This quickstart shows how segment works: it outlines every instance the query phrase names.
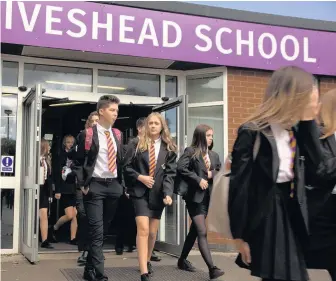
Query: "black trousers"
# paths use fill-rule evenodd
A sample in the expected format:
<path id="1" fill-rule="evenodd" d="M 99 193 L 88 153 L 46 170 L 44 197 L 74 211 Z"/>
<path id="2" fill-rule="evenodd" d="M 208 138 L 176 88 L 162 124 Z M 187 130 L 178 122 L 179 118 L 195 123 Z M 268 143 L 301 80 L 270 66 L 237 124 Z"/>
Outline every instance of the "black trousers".
<path id="1" fill-rule="evenodd" d="M 89 187 L 88 194 L 83 196 L 84 204 L 89 226 L 89 231 L 90 247 L 87 259 L 86 270 L 95 269 L 97 280 L 107 280 L 104 274 L 103 237 L 104 239 L 104 222 L 110 222 L 113 220 L 118 204 L 118 200 L 123 193 L 123 189 L 119 182 L 115 179 L 110 182 L 105 182 L 97 181 L 93 179 Z"/>
<path id="2" fill-rule="evenodd" d="M 122 195 L 124 196 L 120 197 L 117 212 L 116 214 L 117 218 L 116 223 L 117 221 L 117 233 L 115 249 L 123 249 L 125 245 L 129 247 L 136 245 L 136 226 L 134 208 L 131 199 L 126 198 L 126 195 Z"/>
<path id="3" fill-rule="evenodd" d="M 83 194 L 81 190 L 77 190 L 76 193 L 76 198 L 77 216 L 78 226 L 77 233 L 78 251 L 88 251 L 90 242 L 89 235 L 89 228 L 88 221 L 85 210 L 83 199 Z"/>

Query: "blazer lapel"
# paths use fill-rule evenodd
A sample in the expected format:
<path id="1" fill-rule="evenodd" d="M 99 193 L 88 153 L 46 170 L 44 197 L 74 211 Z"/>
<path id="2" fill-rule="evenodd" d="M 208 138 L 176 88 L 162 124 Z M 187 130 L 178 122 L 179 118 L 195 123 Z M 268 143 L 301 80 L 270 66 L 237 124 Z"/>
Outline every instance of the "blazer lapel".
<path id="1" fill-rule="evenodd" d="M 202 154 L 200 153 L 199 157 L 196 157 L 196 159 L 199 163 L 201 166 L 202 169 L 206 174 L 208 171 L 206 167 L 205 162 L 204 162 Z"/>
<path id="2" fill-rule="evenodd" d="M 159 149 L 158 159 L 157 157 L 155 172 L 154 177 L 155 177 L 160 169 L 165 163 L 167 152 L 166 145 L 161 140 L 160 151 Z"/>
<path id="3" fill-rule="evenodd" d="M 332 152 L 335 157 L 336 157 L 336 139 L 334 134 L 332 135 L 327 138 L 328 144 L 329 145 Z"/>
<path id="4" fill-rule="evenodd" d="M 274 182 L 276 182 L 279 170 L 279 168 L 280 162 L 277 148 L 275 139 L 272 131 L 270 125 L 269 127 L 264 129 L 261 133 L 266 137 L 269 142 L 271 146 L 272 152 L 272 177 Z"/>
<path id="5" fill-rule="evenodd" d="M 99 140 L 97 126 L 93 126 L 92 129 L 93 127 L 93 133 L 92 140 L 93 138 L 93 143 L 96 147 L 97 151 L 98 154 L 99 148 Z"/>

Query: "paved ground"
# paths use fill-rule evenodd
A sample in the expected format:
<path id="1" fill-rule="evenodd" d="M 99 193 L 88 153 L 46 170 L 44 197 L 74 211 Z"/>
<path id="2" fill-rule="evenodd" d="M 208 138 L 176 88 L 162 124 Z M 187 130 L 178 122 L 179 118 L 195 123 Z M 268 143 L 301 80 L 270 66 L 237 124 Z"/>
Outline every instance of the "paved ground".
<path id="1" fill-rule="evenodd" d="M 32 265 L 25 260 L 22 256 L 2 256 L 1 265 L 1 281 L 8 281 L 68 281 L 61 270 L 77 267 L 76 260 L 79 255 L 71 253 L 64 254 L 44 254 L 40 256 L 41 260 L 38 264 Z M 217 266 L 225 269 L 226 275 L 222 278 L 217 280 L 238 281 L 256 281 L 259 279 L 249 276 L 247 271 L 238 268 L 234 263 L 234 255 L 223 254 L 219 253 L 213 253 L 213 257 Z M 111 268 L 108 272 L 113 272 L 113 267 L 137 267 L 136 253 L 128 254 L 121 256 L 116 256 L 113 252 L 105 253 L 106 259 L 106 267 Z M 154 267 L 167 265 L 172 271 L 175 270 L 176 258 L 162 254 L 162 261 L 158 263 L 153 263 Z M 310 276 L 312 281 L 330 281 L 328 274 L 324 271 L 319 271 L 310 271 Z M 205 270 L 206 268 L 199 253 L 196 251 L 191 254 L 190 259 L 198 268 Z M 163 280 L 176 281 L 183 281 L 169 276 Z M 128 281 L 138 281 L 140 278 L 135 279 L 132 278 Z M 190 278 L 191 281 L 200 280 Z M 209 280 L 207 278 L 203 280 Z"/>

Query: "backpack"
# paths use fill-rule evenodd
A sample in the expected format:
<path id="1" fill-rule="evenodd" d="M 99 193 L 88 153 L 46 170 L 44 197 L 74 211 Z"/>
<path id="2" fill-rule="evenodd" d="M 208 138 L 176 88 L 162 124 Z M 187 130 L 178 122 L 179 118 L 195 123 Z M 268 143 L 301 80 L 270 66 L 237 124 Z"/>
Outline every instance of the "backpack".
<path id="1" fill-rule="evenodd" d="M 93 133 L 93 129 L 94 128 L 90 127 L 86 129 L 85 144 L 85 150 L 86 152 L 90 151 L 92 144 Z M 121 143 L 121 131 L 119 129 L 113 128 L 112 127 L 112 131 L 116 136 L 118 141 Z"/>

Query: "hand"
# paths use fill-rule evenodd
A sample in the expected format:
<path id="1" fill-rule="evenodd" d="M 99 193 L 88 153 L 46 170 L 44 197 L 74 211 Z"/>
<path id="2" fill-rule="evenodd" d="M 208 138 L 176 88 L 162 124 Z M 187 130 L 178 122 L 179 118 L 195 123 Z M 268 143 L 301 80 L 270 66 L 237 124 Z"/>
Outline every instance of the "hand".
<path id="1" fill-rule="evenodd" d="M 86 187 L 82 187 L 80 188 L 83 194 L 86 195 L 87 195 L 89 191 L 89 187 L 85 188 Z"/>
<path id="2" fill-rule="evenodd" d="M 242 257 L 242 261 L 247 265 L 249 265 L 251 263 L 251 259 L 250 248 L 248 243 L 242 240 L 238 240 L 238 246 L 239 252 L 240 252 Z"/>
<path id="3" fill-rule="evenodd" d="M 154 180 L 153 177 L 148 176 L 140 175 L 138 179 L 146 186 L 149 188 L 152 188 L 154 184 Z"/>
<path id="4" fill-rule="evenodd" d="M 199 184 L 199 186 L 200 186 L 202 190 L 204 190 L 208 188 L 208 182 L 206 180 L 202 179 Z"/>
<path id="5" fill-rule="evenodd" d="M 55 195 L 55 199 L 59 200 L 61 197 L 61 193 L 56 193 Z"/>
<path id="6" fill-rule="evenodd" d="M 212 179 L 213 178 L 213 174 L 212 171 L 208 171 L 208 179 Z"/>
<path id="7" fill-rule="evenodd" d="M 170 206 L 172 203 L 173 202 L 171 197 L 167 195 L 163 200 L 164 204 Z"/>

